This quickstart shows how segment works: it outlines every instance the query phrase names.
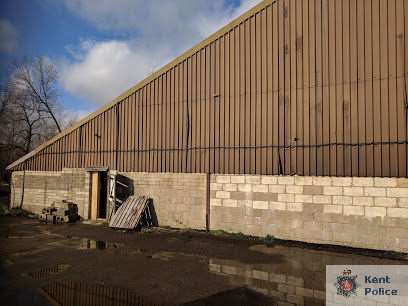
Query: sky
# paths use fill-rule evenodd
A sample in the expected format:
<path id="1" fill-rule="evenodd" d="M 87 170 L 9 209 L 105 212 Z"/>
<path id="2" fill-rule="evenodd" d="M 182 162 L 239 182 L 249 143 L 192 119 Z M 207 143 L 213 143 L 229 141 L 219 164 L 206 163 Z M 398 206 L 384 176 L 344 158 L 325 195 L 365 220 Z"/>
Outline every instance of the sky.
<path id="1" fill-rule="evenodd" d="M 59 102 L 69 115 L 78 119 L 90 113 L 136 84 L 174 58 L 249 9 L 261 0 L 36 0 L 1 0 L 0 5 L 0 81 L 4 82 L 12 70 L 12 63 L 26 57 L 42 56 L 47 58 L 57 67 L 58 73 Z"/>

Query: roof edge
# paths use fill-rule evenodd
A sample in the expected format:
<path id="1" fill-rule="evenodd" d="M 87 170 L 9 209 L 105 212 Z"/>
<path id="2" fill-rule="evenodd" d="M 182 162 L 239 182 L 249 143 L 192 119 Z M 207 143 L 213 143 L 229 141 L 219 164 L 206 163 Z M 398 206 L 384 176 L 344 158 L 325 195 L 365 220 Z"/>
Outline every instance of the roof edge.
<path id="1" fill-rule="evenodd" d="M 263 0 L 262 2 L 256 5 L 212 34 L 183 53 L 150 75 L 115 98 L 111 101 L 106 103 L 97 110 L 87 116 L 71 127 L 67 128 L 47 141 L 41 144 L 30 152 L 15 161 L 6 167 L 6 170 L 12 170 L 13 168 L 29 159 L 45 148 L 83 125 L 114 106 L 134 93 L 170 69 L 183 61 L 207 45 L 216 40 L 253 15 L 274 3 L 278 2 L 278 0 Z"/>

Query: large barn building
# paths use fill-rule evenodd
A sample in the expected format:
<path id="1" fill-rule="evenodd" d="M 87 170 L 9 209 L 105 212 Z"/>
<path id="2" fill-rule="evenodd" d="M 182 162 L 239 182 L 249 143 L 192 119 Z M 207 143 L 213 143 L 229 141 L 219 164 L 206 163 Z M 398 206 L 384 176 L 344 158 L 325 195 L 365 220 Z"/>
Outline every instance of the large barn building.
<path id="1" fill-rule="evenodd" d="M 34 212 L 63 199 L 77 203 L 83 219 L 110 219 L 113 204 L 108 200 L 116 185 L 127 185 L 128 193 L 152 197 L 160 225 L 206 229 L 218 229 L 260 236 L 270 235 L 286 239 L 408 252 L 408 233 L 407 124 L 408 2 L 403 0 L 266 0 L 230 23 L 88 117 L 40 146 L 8 167 L 13 172 L 11 206 L 18 206 Z"/>

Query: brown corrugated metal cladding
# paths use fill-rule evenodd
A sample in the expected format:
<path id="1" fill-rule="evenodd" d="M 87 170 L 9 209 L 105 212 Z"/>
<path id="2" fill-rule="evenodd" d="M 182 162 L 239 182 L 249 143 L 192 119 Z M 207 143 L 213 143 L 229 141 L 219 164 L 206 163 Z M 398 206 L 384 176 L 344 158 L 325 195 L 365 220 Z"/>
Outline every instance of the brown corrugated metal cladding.
<path id="1" fill-rule="evenodd" d="M 65 167 L 105 166 L 122 171 L 237 173 L 319 175 L 344 176 L 407 176 L 407 122 L 408 0 L 270 0 L 264 2 L 129 91 L 119 100 L 93 115 L 74 129 L 59 136 L 30 155 L 11 165 L 12 170 L 24 169 L 37 170 L 60 170 Z"/>

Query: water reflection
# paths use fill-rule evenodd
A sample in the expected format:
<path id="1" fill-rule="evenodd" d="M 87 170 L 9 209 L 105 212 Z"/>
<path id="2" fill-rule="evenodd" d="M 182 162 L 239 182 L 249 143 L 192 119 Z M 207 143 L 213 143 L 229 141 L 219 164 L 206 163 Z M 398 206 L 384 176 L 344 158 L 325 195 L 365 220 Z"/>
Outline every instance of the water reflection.
<path id="1" fill-rule="evenodd" d="M 324 287 L 318 286 L 314 280 L 310 281 L 296 274 L 285 274 L 277 272 L 276 266 L 272 265 L 257 265 L 246 264 L 236 261 L 216 259 L 210 259 L 209 264 L 209 271 L 221 275 L 228 277 L 230 283 L 237 286 L 245 285 L 245 286 L 263 294 L 274 298 L 277 302 L 285 302 L 289 305 L 324 305 L 325 296 Z M 319 272 L 312 278 L 322 277 Z"/>
<path id="2" fill-rule="evenodd" d="M 273 261 L 269 264 L 250 264 L 235 260 L 226 260 L 213 258 L 209 259 L 209 272 L 226 277 L 229 283 L 235 286 L 244 286 L 270 297 L 279 304 L 286 305 L 305 305 L 316 306 L 325 305 L 325 281 L 326 265 L 341 264 L 379 264 L 401 264 L 406 262 L 389 259 L 371 257 L 362 255 L 309 249 L 297 247 L 255 245 L 248 248 L 255 253 L 260 253 L 272 256 L 281 256 L 284 260 L 280 262 Z"/>
<path id="3" fill-rule="evenodd" d="M 124 244 L 122 243 L 111 242 L 100 240 L 96 240 L 85 238 L 69 237 L 68 239 L 62 240 L 55 242 L 49 243 L 48 245 L 63 247 L 74 248 L 80 250 L 99 250 L 114 249 L 119 248 L 124 246 Z"/>
<path id="4" fill-rule="evenodd" d="M 274 305 L 283 305 L 292 306 L 299 305 L 320 306 L 325 304 L 325 265 L 314 265 L 312 261 L 306 265 L 298 260 L 296 255 L 291 257 L 285 257 L 283 262 L 280 261 L 269 264 L 247 264 L 239 261 L 214 258 L 207 258 L 198 255 L 194 256 L 198 262 L 204 262 L 208 263 L 209 272 L 226 277 L 229 284 L 238 288 L 247 288 L 270 298 L 274 301 Z M 192 255 L 179 252 L 160 252 L 153 254 L 152 258 L 167 261 L 177 258 L 184 257 L 192 257 Z M 287 249 L 283 249 L 279 248 L 270 248 L 270 252 L 281 255 Z M 218 297 L 211 297 L 211 302 L 215 302 Z M 232 292 L 228 295 L 242 294 L 241 290 L 239 293 Z M 254 249 L 262 250 L 263 246 Z M 276 255 L 270 258 L 277 258 Z"/>
<path id="5" fill-rule="evenodd" d="M 100 240 L 84 239 L 80 239 L 78 244 L 78 248 L 79 250 L 90 249 L 104 250 L 110 248 L 117 248 L 123 246 L 123 244 L 118 243 L 114 243 Z"/>

